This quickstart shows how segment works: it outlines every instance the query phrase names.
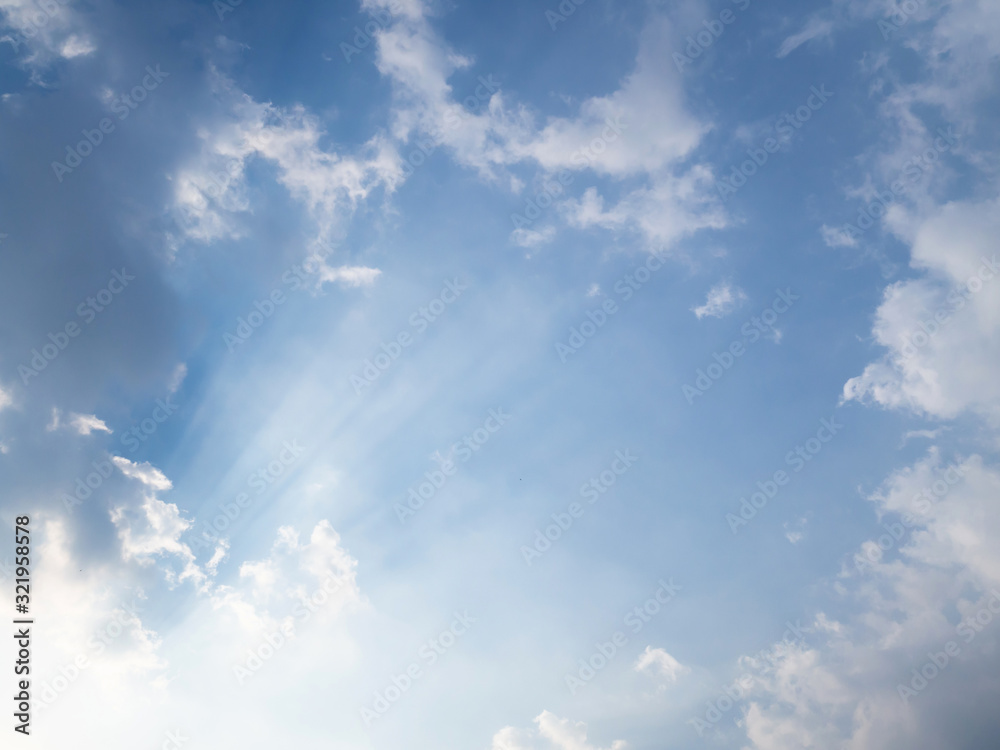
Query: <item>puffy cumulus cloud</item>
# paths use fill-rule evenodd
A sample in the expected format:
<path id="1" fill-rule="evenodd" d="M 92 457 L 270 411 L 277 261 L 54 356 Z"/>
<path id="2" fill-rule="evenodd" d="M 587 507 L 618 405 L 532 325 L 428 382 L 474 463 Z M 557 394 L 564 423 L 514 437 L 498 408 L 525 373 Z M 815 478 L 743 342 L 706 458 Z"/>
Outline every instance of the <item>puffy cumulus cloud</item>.
<path id="1" fill-rule="evenodd" d="M 191 588 L 149 591 L 144 584 L 156 585 L 137 560 L 91 560 L 83 571 L 73 550 L 84 534 L 65 518 L 32 514 L 35 590 L 31 602 L 40 614 L 32 635 L 46 646 L 33 652 L 34 739 L 39 748 L 162 746 L 165 728 L 180 729 L 184 736 L 214 745 L 276 741 L 287 734 L 287 711 L 294 705 L 310 704 L 309 719 L 297 730 L 312 745 L 329 735 L 329 702 L 353 706 L 352 686 L 303 687 L 303 675 L 342 674 L 352 663 L 353 645 L 337 616 L 348 604 L 361 602 L 354 574 L 356 563 L 341 547 L 339 537 L 325 520 L 316 524 L 306 540 L 290 528 L 282 528 L 268 556 L 241 566 L 238 583 L 194 596 Z M 272 649 L 251 668 L 268 669 L 267 677 L 244 686 L 233 678 L 233 668 L 246 662 L 248 649 L 258 650 L 262 643 Z M 221 601 L 234 592 L 243 595 L 253 614 L 262 619 L 261 629 L 245 629 Z M 280 626 L 287 618 L 271 615 L 267 609 L 292 604 L 292 635 L 274 651 L 271 625 Z M 13 607 L 12 587 L 1 587 L 0 604 Z M 79 726 L 100 727 L 100 737 L 79 737 Z M 328 574 L 339 576 L 340 588 L 322 586 Z M 347 737 L 338 746 L 360 749 L 364 743 Z M 311 619 L 323 627 L 299 627 Z"/>
<path id="2" fill-rule="evenodd" d="M 137 511 L 123 507 L 115 507 L 111 512 L 111 519 L 117 529 L 123 559 L 127 561 L 134 560 L 142 565 L 152 565 L 158 559 L 170 555 L 180 559 L 182 568 L 179 574 L 170 567 L 164 567 L 164 573 L 167 581 L 172 587 L 189 579 L 204 591 L 207 576 L 195 562 L 195 556 L 190 547 L 180 541 L 180 536 L 191 526 L 191 522 L 181 517 L 178 507 L 174 504 L 164 502 L 153 496 L 147 496 Z"/>
<path id="3" fill-rule="evenodd" d="M 692 309 L 697 318 L 712 317 L 721 318 L 731 313 L 747 300 L 747 295 L 738 287 L 734 287 L 729 281 L 724 281 L 715 285 L 708 293 L 705 303 Z"/>
<path id="4" fill-rule="evenodd" d="M 371 283 L 378 274 L 377 269 L 347 266 L 331 267 L 326 262 L 332 238 L 358 205 L 379 188 L 391 193 L 402 180 L 401 162 L 394 146 L 382 135 L 375 135 L 354 154 L 342 154 L 324 149 L 320 143 L 325 134 L 318 119 L 300 106 L 283 109 L 253 100 L 222 75 L 213 72 L 214 90 L 225 113 L 223 120 L 201 130 L 202 150 L 195 161 L 179 169 L 173 179 L 176 215 L 182 238 L 206 244 L 222 238 L 240 238 L 243 232 L 238 215 L 251 209 L 246 186 L 246 171 L 252 159 L 262 159 L 276 166 L 278 183 L 285 187 L 293 199 L 303 204 L 317 227 L 317 234 L 306 268 L 317 274 L 319 284 L 333 282 L 354 286 Z"/>
<path id="5" fill-rule="evenodd" d="M 909 409 L 936 417 L 953 418 L 968 410 L 986 416 L 995 422 L 1000 418 L 1000 383 L 995 376 L 1000 364 L 1000 286 L 995 237 L 1000 236 L 1000 202 L 993 200 L 980 203 L 956 202 L 937 209 L 913 230 L 911 265 L 922 274 L 917 278 L 890 285 L 877 312 L 873 333 L 876 342 L 887 349 L 887 353 L 844 386 L 845 399 L 870 399 L 883 406 Z"/>
<path id="6" fill-rule="evenodd" d="M 640 232 L 653 244 L 670 243 L 698 229 L 726 227 L 725 214 L 718 202 L 711 171 L 704 164 L 681 168 L 710 128 L 687 110 L 682 75 L 672 63 L 673 35 L 669 21 L 655 16 L 642 31 L 634 69 L 613 93 L 586 98 L 572 117 L 549 117 L 542 123 L 527 107 L 508 101 L 491 76 L 481 77 L 473 98 L 477 104 L 472 112 L 457 100 L 448 81 L 455 71 L 469 67 L 473 61 L 450 50 L 432 29 L 425 9 L 414 1 L 377 34 L 377 66 L 395 84 L 396 102 L 392 132 L 402 143 L 415 136 L 448 148 L 457 163 L 473 168 L 491 180 L 504 176 L 516 192 L 522 183 L 505 171 L 516 164 L 536 165 L 544 175 L 589 170 L 617 181 L 637 177 L 645 181 L 608 209 L 593 187 L 581 198 L 564 200 L 563 209 L 571 226 Z M 511 238 L 515 244 L 530 247 L 549 241 L 554 229 L 534 230 L 517 227 Z M 368 8 L 385 8 L 385 2 L 368 2 Z"/>
<path id="7" fill-rule="evenodd" d="M 357 561 L 341 545 L 340 537 L 328 521 L 322 520 L 314 527 L 307 542 L 302 542 L 293 527 L 280 527 L 268 558 L 244 562 L 239 569 L 239 582 L 217 587 L 212 595 L 213 608 L 227 610 L 246 633 L 257 636 L 283 629 L 294 633 L 295 623 L 305 612 L 322 611 L 324 618 L 334 617 L 345 608 L 355 608 L 364 604 L 356 579 Z"/>
<path id="8" fill-rule="evenodd" d="M 655 648 L 648 646 L 640 656 L 635 665 L 635 670 L 648 672 L 668 683 L 677 682 L 679 678 L 690 672 L 690 668 L 683 665 L 662 648 Z"/>
<path id="9" fill-rule="evenodd" d="M 994 500 L 1000 485 L 1000 473 L 975 456 L 948 466 L 934 449 L 924 459 L 891 475 L 880 489 L 869 497 L 883 525 L 877 530 L 878 541 L 865 543 L 843 570 L 833 589 L 845 608 L 854 612 L 838 622 L 818 615 L 805 642 L 781 644 L 750 690 L 742 725 L 752 749 L 788 750 L 806 747 L 842 747 L 857 750 L 929 750 L 943 745 L 972 750 L 981 736 L 995 736 L 998 726 L 988 706 L 995 705 L 998 690 L 992 677 L 1000 627 L 1000 562 L 991 541 L 1000 529 L 1000 512 Z M 744 667 L 759 668 L 753 658 L 744 658 Z M 965 731 L 956 733 L 951 727 L 963 722 Z"/>
<path id="10" fill-rule="evenodd" d="M 150 606 L 145 593 L 128 571 L 114 563 L 91 559 L 82 570 L 71 551 L 78 542 L 79 530 L 65 518 L 36 513 L 32 515 L 33 542 L 32 569 L 33 587 L 31 604 L 34 611 L 45 615 L 36 619 L 32 635 L 46 647 L 32 651 L 34 727 L 36 741 L 46 743 L 52 727 L 89 692 L 99 691 L 105 699 L 116 703 L 128 700 L 134 689 L 157 680 L 169 665 L 161 652 L 161 638 L 148 622 Z M 0 596 L 3 606 L 13 608 L 13 587 L 4 586 Z"/>
<path id="11" fill-rule="evenodd" d="M 518 730 L 512 727 L 507 727 L 499 731 L 493 738 L 491 750 L 599 750 L 587 741 L 586 725 L 579 723 L 573 723 L 566 719 L 562 719 L 546 710 L 534 719 L 538 729 L 528 730 Z M 629 746 L 623 740 L 615 740 L 610 746 L 609 750 L 624 750 Z"/>
<path id="12" fill-rule="evenodd" d="M 800 644 L 755 691 L 743 723 L 752 748 L 847 747 L 857 750 L 930 750 L 944 745 L 971 750 L 1000 732 L 995 714 L 997 629 L 993 623 L 1000 611 L 1000 559 L 991 541 L 1000 530 L 1000 514 L 993 499 L 1000 488 L 1000 471 L 979 455 L 949 464 L 934 447 L 924 458 L 890 476 L 871 498 L 881 526 L 847 561 L 833 590 L 847 612 L 834 629 L 820 630 L 810 645 Z M 972 197 L 946 202 L 940 198 L 952 177 L 945 158 L 885 213 L 882 226 L 909 246 L 912 277 L 889 285 L 875 314 L 872 338 L 885 352 L 844 386 L 844 397 L 944 420 L 971 413 L 985 420 L 994 439 L 1000 413 L 1000 390 L 995 375 L 1000 365 L 997 241 L 999 225 L 995 178 L 988 155 L 975 152 L 976 110 L 994 92 L 999 8 L 973 0 L 937 4 L 913 3 L 916 10 L 891 32 L 900 48 L 924 58 L 924 76 L 895 78 L 892 48 L 870 67 L 878 90 L 886 91 L 882 111 L 891 147 L 869 159 L 881 174 L 853 192 L 867 199 L 875 195 L 873 185 L 901 178 L 901 170 L 915 154 L 923 153 L 933 137 L 925 123 L 928 110 L 955 126 L 958 144 L 949 148 L 949 158 L 964 158 L 979 184 Z M 881 2 L 835 2 L 855 18 L 881 19 L 898 9 Z M 858 246 L 857 236 L 824 226 L 823 237 L 829 246 Z M 936 440 L 937 429 L 909 433 Z"/>
<path id="13" fill-rule="evenodd" d="M 143 564 L 152 564 L 153 558 L 169 553 L 180 556 L 187 561 L 193 561 L 194 557 L 189 548 L 178 541 L 180 537 L 192 524 L 180 516 L 180 512 L 176 505 L 163 502 L 155 497 L 147 496 L 141 506 L 142 514 L 141 522 L 130 522 L 126 517 L 125 508 L 115 508 L 111 514 L 111 519 L 119 529 L 123 557 L 127 560 L 134 559 Z M 187 572 L 181 576 L 181 580 L 195 574 Z"/>
<path id="14" fill-rule="evenodd" d="M 140 504 L 128 503 L 115 506 L 110 511 L 110 519 L 116 528 L 121 548 L 122 559 L 126 562 L 134 561 L 143 566 L 152 566 L 156 561 L 171 557 L 175 558 L 182 564 L 179 574 L 171 567 L 164 567 L 164 574 L 169 585 L 176 586 L 187 580 L 191 581 L 203 592 L 208 590 L 208 576 L 195 562 L 196 556 L 190 547 L 180 538 L 192 526 L 192 522 L 182 517 L 177 505 L 160 500 L 155 493 L 170 490 L 173 484 L 161 471 L 147 463 L 138 464 L 114 455 L 112 461 L 124 475 L 140 482 L 144 487 Z"/>
<path id="15" fill-rule="evenodd" d="M 906 469 L 893 474 L 879 491 L 872 496 L 880 516 L 891 514 L 909 514 L 914 517 L 915 530 L 902 552 L 908 561 L 936 567 L 958 566 L 977 588 L 985 590 L 1000 583 L 1000 551 L 992 541 L 1000 531 L 1000 513 L 988 501 L 1000 488 L 1000 473 L 986 465 L 980 456 L 974 456 L 960 463 L 945 465 L 938 449 L 932 448 L 925 458 Z"/>
<path id="16" fill-rule="evenodd" d="M 655 173 L 685 157 L 699 144 L 708 127 L 696 119 L 687 109 L 682 75 L 672 61 L 671 25 L 664 19 L 658 18 L 651 21 L 642 32 L 634 71 L 623 80 L 619 89 L 608 95 L 589 98 L 582 103 L 576 116 L 569 118 L 551 118 L 540 131 L 521 135 L 521 140 L 511 144 L 512 155 L 518 158 L 530 157 L 550 171 L 588 167 L 599 173 L 617 176 L 641 175 Z M 619 141 L 605 147 L 595 147 L 600 140 L 608 141 L 609 123 L 619 124 L 624 130 Z"/>

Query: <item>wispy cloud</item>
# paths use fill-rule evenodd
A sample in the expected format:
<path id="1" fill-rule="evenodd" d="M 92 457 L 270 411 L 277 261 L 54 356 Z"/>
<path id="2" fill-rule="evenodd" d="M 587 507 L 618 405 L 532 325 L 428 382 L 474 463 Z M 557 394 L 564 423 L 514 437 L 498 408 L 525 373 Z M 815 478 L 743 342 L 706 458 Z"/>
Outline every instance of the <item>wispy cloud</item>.
<path id="1" fill-rule="evenodd" d="M 722 318 L 738 309 L 748 298 L 744 292 L 738 287 L 733 286 L 730 282 L 724 281 L 711 288 L 704 304 L 691 308 L 698 319 L 709 317 Z"/>
<path id="2" fill-rule="evenodd" d="M 806 24 L 802 30 L 786 38 L 782 43 L 777 54 L 777 58 L 784 58 L 799 47 L 812 40 L 824 38 L 830 36 L 834 29 L 834 25 L 832 21 L 813 16 Z"/>

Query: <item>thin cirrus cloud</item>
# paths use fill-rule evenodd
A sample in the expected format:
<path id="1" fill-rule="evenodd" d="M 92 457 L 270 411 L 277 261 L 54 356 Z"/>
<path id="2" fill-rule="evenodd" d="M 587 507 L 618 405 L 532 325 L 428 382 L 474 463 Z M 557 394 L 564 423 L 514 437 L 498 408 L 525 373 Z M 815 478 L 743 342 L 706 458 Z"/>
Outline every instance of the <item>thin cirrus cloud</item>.
<path id="1" fill-rule="evenodd" d="M 829 37 L 834 32 L 834 23 L 828 20 L 815 17 L 810 19 L 802 30 L 786 38 L 782 43 L 777 53 L 777 58 L 784 58 L 804 44 L 813 40 Z"/>

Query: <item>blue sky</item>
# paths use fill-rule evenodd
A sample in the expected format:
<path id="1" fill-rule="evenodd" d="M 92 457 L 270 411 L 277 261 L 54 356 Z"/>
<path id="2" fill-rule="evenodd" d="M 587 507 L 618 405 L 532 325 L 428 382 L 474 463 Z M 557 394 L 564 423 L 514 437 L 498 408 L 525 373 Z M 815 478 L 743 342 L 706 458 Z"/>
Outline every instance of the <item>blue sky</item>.
<path id="1" fill-rule="evenodd" d="M 983 748 L 997 736 L 998 466 L 997 69 L 1000 12 L 986 0 L 833 0 L 829 2 L 455 3 L 409 0 L 284 4 L 177 2 L 130 4 L 0 0 L 0 300 L 0 515 L 11 536 L 18 516 L 31 516 L 34 628 L 31 743 L 40 748 L 260 746 L 543 750 Z M 12 569 L 4 567 L 3 606 L 14 607 Z"/>

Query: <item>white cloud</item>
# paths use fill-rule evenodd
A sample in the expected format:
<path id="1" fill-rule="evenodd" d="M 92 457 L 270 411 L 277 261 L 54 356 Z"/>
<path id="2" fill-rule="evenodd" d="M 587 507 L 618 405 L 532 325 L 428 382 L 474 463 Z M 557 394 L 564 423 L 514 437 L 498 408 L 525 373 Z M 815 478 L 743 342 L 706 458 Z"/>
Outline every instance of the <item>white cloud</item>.
<path id="1" fill-rule="evenodd" d="M 974 455 L 956 467 L 947 467 L 934 449 L 923 460 L 893 474 L 870 498 L 884 527 L 873 526 L 873 538 L 884 537 L 880 544 L 866 543 L 846 565 L 834 587 L 843 609 L 854 610 L 840 623 L 817 614 L 808 643 L 783 644 L 771 669 L 763 669 L 753 688 L 742 726 L 755 750 L 789 750 L 805 747 L 848 747 L 863 750 L 931 750 L 939 745 L 934 725 L 944 720 L 932 714 L 955 710 L 941 699 L 951 684 L 974 683 L 984 664 L 982 655 L 995 650 L 1000 632 L 984 630 L 970 641 L 958 630 L 962 621 L 979 613 L 991 600 L 1000 581 L 1000 554 L 991 540 L 1000 532 L 1000 513 L 994 500 L 1000 490 L 1000 474 Z M 950 640 L 960 644 L 960 656 L 953 658 L 937 684 L 931 681 L 927 695 L 917 695 L 908 703 L 901 698 L 899 684 L 909 685 L 913 669 L 922 668 L 930 653 L 940 652 Z M 961 698 L 968 704 L 962 715 L 983 715 L 994 696 L 988 691 Z M 745 668 L 761 668 L 752 658 L 742 660 Z M 914 520 L 903 526 L 902 513 L 914 513 Z"/>
<path id="2" fill-rule="evenodd" d="M 36 720 L 43 724 L 58 723 L 57 716 L 88 691 L 99 691 L 104 699 L 118 703 L 132 698 L 131 691 L 138 685 L 146 686 L 168 666 L 160 650 L 161 638 L 147 623 L 148 603 L 142 591 L 120 566 L 95 560 L 82 571 L 78 566 L 77 557 L 72 551 L 80 541 L 67 519 L 33 514 L 35 562 L 31 573 L 34 581 L 32 604 L 49 616 L 36 619 L 34 637 L 46 642 L 46 648 L 32 652 L 33 692 Z M 76 679 L 67 667 L 77 665 L 81 657 L 85 658 L 83 671 L 76 669 Z M 14 603 L 4 589 L 0 594 L 5 607 Z"/>
<path id="3" fill-rule="evenodd" d="M 511 235 L 511 241 L 517 245 L 526 248 L 532 248 L 547 244 L 553 239 L 556 233 L 555 227 L 549 226 L 539 230 L 534 230 L 525 228 L 521 228 L 514 230 Z"/>
<path id="4" fill-rule="evenodd" d="M 734 287 L 729 281 L 723 281 L 711 288 L 703 305 L 691 309 L 698 319 L 709 317 L 721 318 L 733 312 L 748 299 L 745 293 L 738 287 Z"/>
<path id="5" fill-rule="evenodd" d="M 194 562 L 195 557 L 191 549 L 180 541 L 181 535 L 191 527 L 192 523 L 181 517 L 180 511 L 175 504 L 163 502 L 151 494 L 144 498 L 139 514 L 129 513 L 123 505 L 111 510 L 111 519 L 117 528 L 124 561 L 134 560 L 143 565 L 152 565 L 156 559 L 168 555 L 176 556 L 183 562 L 183 569 L 179 575 L 170 569 L 166 570 L 167 580 L 173 584 L 190 579 L 197 584 L 205 582 L 205 576 Z"/>
<path id="6" fill-rule="evenodd" d="M 910 440 L 917 439 L 924 439 L 933 440 L 939 437 L 942 433 L 946 432 L 948 428 L 943 427 L 938 429 L 928 430 L 915 430 L 907 431 L 903 436 L 901 440 L 901 447 L 905 446 Z"/>
<path id="7" fill-rule="evenodd" d="M 588 170 L 620 180 L 640 176 L 646 184 L 633 189 L 608 210 L 593 187 L 582 199 L 567 199 L 563 206 L 570 225 L 641 233 L 651 245 L 669 244 L 701 228 L 722 228 L 728 223 L 718 202 L 711 170 L 700 164 L 680 168 L 710 128 L 686 108 L 683 77 L 671 60 L 673 37 L 669 21 L 656 17 L 641 33 L 635 67 L 612 93 L 586 98 L 571 117 L 551 117 L 537 125 L 535 115 L 525 107 L 508 102 L 499 90 L 489 93 L 481 86 L 481 107 L 470 113 L 453 97 L 449 79 L 454 72 L 470 66 L 472 61 L 451 51 L 430 28 L 423 5 L 415 1 L 385 29 L 377 33 L 379 70 L 396 84 L 393 136 L 403 142 L 416 135 L 448 148 L 457 162 L 475 169 L 488 179 L 521 184 L 503 171 L 514 163 L 535 163 L 548 175 L 561 170 L 576 172 Z M 551 229 L 535 230 L 518 227 L 511 236 L 514 243 L 530 247 L 547 240 Z"/>
<path id="8" fill-rule="evenodd" d="M 151 566 L 158 560 L 170 557 L 178 558 L 183 567 L 179 574 L 170 567 L 163 568 L 166 580 L 172 587 L 190 579 L 202 591 L 207 591 L 207 576 L 195 562 L 195 555 L 189 546 L 180 540 L 182 535 L 192 526 L 192 522 L 183 518 L 177 505 L 160 500 L 155 493 L 170 490 L 173 484 L 161 471 L 148 463 L 137 464 L 118 456 L 112 456 L 112 461 L 125 476 L 138 480 L 144 487 L 138 508 L 134 502 L 119 504 L 110 510 L 110 519 L 116 528 L 123 562 L 135 561 L 143 566 Z"/>
<path id="9" fill-rule="evenodd" d="M 671 655 L 663 649 L 648 646 L 640 656 L 635 665 L 635 671 L 649 671 L 670 683 L 677 682 L 680 677 L 690 672 L 690 668 L 681 664 Z"/>
<path id="10" fill-rule="evenodd" d="M 390 193 L 403 180 L 402 165 L 394 146 L 382 135 L 374 136 L 351 156 L 323 148 L 319 143 L 325 134 L 318 119 L 299 106 L 282 109 L 252 99 L 219 74 L 214 74 L 216 95 L 224 112 L 224 121 L 201 133 L 203 145 L 199 158 L 174 175 L 177 220 L 185 239 L 206 243 L 225 238 L 240 238 L 244 232 L 237 217 L 251 208 L 246 191 L 246 169 L 252 159 L 263 159 L 276 165 L 278 181 L 307 211 L 316 225 L 315 247 L 305 254 L 313 259 L 320 281 L 335 281 L 352 287 L 371 282 L 378 270 L 348 266 L 332 268 L 325 263 L 325 252 L 316 249 L 329 247 L 343 222 L 374 191 L 381 188 Z"/>
<path id="11" fill-rule="evenodd" d="M 617 90 L 608 95 L 589 98 L 582 103 L 576 116 L 552 118 L 538 133 L 525 134 L 511 146 L 512 154 L 518 158 L 531 157 L 547 170 L 578 169 L 583 165 L 600 173 L 622 177 L 632 175 L 655 174 L 686 156 L 699 144 L 708 127 L 692 115 L 687 108 L 682 75 L 673 64 L 671 26 L 665 19 L 655 19 L 642 32 L 634 71 L 624 79 Z M 621 136 L 613 140 L 609 139 L 609 122 L 622 124 L 625 128 Z M 594 144 L 605 140 L 604 149 L 599 154 Z"/>
<path id="12" fill-rule="evenodd" d="M 807 23 L 803 29 L 797 33 L 786 38 L 783 42 L 777 54 L 777 58 L 783 58 L 802 45 L 814 39 L 819 39 L 829 37 L 835 28 L 832 21 L 813 16 Z"/>
<path id="13" fill-rule="evenodd" d="M 32 574 L 39 587 L 31 603 L 49 615 L 37 621 L 34 635 L 47 645 L 32 656 L 35 709 L 39 747 L 160 747 L 164 726 L 179 727 L 185 735 L 219 747 L 235 737 L 239 745 L 252 746 L 263 737 L 278 739 L 288 729 L 277 706 L 302 683 L 303 674 L 342 674 L 353 662 L 356 647 L 336 616 L 362 602 L 353 576 L 355 561 L 339 547 L 339 538 L 326 521 L 317 524 L 306 543 L 284 528 L 269 559 L 279 571 L 269 595 L 278 615 L 272 617 L 264 604 L 255 613 L 264 625 L 292 620 L 294 636 L 266 664 L 267 675 L 242 688 L 233 677 L 233 665 L 246 663 L 248 651 L 265 643 L 261 631 L 246 630 L 217 596 L 234 590 L 248 597 L 251 609 L 257 604 L 244 575 L 234 589 L 219 588 L 196 599 L 182 589 L 147 596 L 139 580 L 149 584 L 139 557 L 104 562 L 98 557 L 81 566 L 76 548 L 84 541 L 66 520 L 31 514 L 38 563 Z M 185 524 L 170 510 L 172 520 L 160 525 L 160 544 L 142 535 L 129 538 L 127 548 L 163 565 L 158 549 L 169 549 L 174 530 Z M 103 705 L 116 705 L 122 714 L 96 743 L 73 735 Z M 324 601 L 318 595 L 320 579 L 328 573 L 341 574 L 344 584 Z M 329 736 L 329 727 L 320 722 L 298 728 L 310 743 Z M 354 695 L 334 685 L 323 690 L 324 702 L 334 689 L 340 702 L 350 703 Z M 13 588 L 1 587 L 0 604 L 13 609 Z M 293 606 L 314 608 L 308 617 L 290 615 Z M 235 721 L 249 706 L 256 707 L 251 720 Z M 153 518 L 165 508 L 163 503 L 149 513 Z M 361 747 L 348 740 L 344 748 Z M 222 559 L 218 549 L 212 560 Z"/>
<path id="14" fill-rule="evenodd" d="M 39 4 L 31 0 L 0 0 L 3 24 L 10 32 L 0 37 L 0 39 L 11 44 L 21 63 L 32 71 L 32 82 L 43 85 L 38 71 L 61 59 L 70 59 L 88 55 L 96 51 L 96 47 L 82 27 L 82 19 L 76 11 L 75 3 L 67 0 L 43 4 Z"/>
<path id="15" fill-rule="evenodd" d="M 878 311 L 873 332 L 876 342 L 888 352 L 844 386 L 845 399 L 868 399 L 889 408 L 905 408 L 943 418 L 953 418 L 966 411 L 976 412 L 995 420 L 1000 419 L 1000 381 L 995 377 L 1000 365 L 1000 294 L 995 249 L 1000 230 L 1000 201 L 980 203 L 952 203 L 936 210 L 914 227 L 911 265 L 924 275 L 888 286 Z"/>
<path id="16" fill-rule="evenodd" d="M 53 432 L 63 427 L 70 429 L 83 436 L 87 436 L 96 431 L 102 431 L 111 434 L 112 430 L 103 421 L 94 415 L 88 415 L 76 413 L 70 413 L 68 422 L 64 423 L 62 419 L 62 413 L 58 408 L 52 407 L 50 421 L 46 427 L 46 431 Z"/>
<path id="17" fill-rule="evenodd" d="M 303 265 L 304 269 L 315 276 L 317 287 L 321 287 L 324 283 L 338 283 L 347 287 L 359 287 L 372 285 L 381 274 L 381 270 L 362 266 L 350 266 L 344 265 L 337 267 L 330 267 L 323 256 L 315 255 L 307 259 Z"/>
<path id="18" fill-rule="evenodd" d="M 535 720 L 538 729 L 523 731 L 510 727 L 504 728 L 494 736 L 491 750 L 599 750 L 587 741 L 586 726 L 580 723 L 573 724 L 568 719 L 561 719 L 548 711 L 543 711 Z M 610 746 L 609 750 L 625 750 L 628 744 L 621 740 L 615 740 Z"/>
<path id="19" fill-rule="evenodd" d="M 582 228 L 598 227 L 618 231 L 637 231 L 646 238 L 650 246 L 665 247 L 704 228 L 722 229 L 729 224 L 725 213 L 711 192 L 715 179 L 707 167 L 697 166 L 679 177 L 670 174 L 657 176 L 650 186 L 634 190 L 612 207 L 605 209 L 604 200 L 595 188 L 588 188 L 580 200 L 570 199 L 564 204 L 568 222 L 571 226 Z"/>
<path id="20" fill-rule="evenodd" d="M 110 434 L 113 431 L 107 426 L 105 422 L 94 415 L 87 415 L 74 413 L 70 415 L 70 427 L 78 432 L 78 434 L 86 436 L 96 431 L 102 431 Z"/>
<path id="21" fill-rule="evenodd" d="M 843 228 L 831 227 L 824 224 L 821 228 L 823 239 L 826 245 L 831 248 L 840 247 L 856 247 L 858 244 L 857 238 Z"/>
<path id="22" fill-rule="evenodd" d="M 783 526 L 785 532 L 785 536 L 791 544 L 796 545 L 806 538 L 805 530 L 807 523 L 806 518 L 800 518 L 794 523 L 786 522 Z"/>
<path id="23" fill-rule="evenodd" d="M 72 34 L 63 42 L 60 48 L 60 52 L 62 56 L 68 59 L 88 55 L 96 51 L 96 47 L 90 39 Z"/>
<path id="24" fill-rule="evenodd" d="M 177 392 L 183 383 L 188 373 L 187 367 L 185 363 L 179 363 L 175 368 L 168 384 L 168 392 L 172 394 Z"/>
<path id="25" fill-rule="evenodd" d="M 112 456 L 112 461 L 124 475 L 138 480 L 155 491 L 165 491 L 172 488 L 172 482 L 158 469 L 147 462 L 139 463 L 134 463 L 125 458 L 117 456 Z"/>
<path id="26" fill-rule="evenodd" d="M 269 556 L 260 560 L 244 562 L 239 568 L 239 583 L 217 587 L 212 596 L 212 608 L 230 611 L 245 632 L 259 637 L 283 626 L 290 626 L 294 632 L 296 606 L 312 598 L 327 585 L 328 599 L 324 598 L 321 612 L 324 619 L 336 617 L 341 611 L 355 609 L 365 604 L 356 580 L 357 561 L 341 545 L 341 538 L 328 521 L 322 520 L 314 527 L 307 543 L 302 543 L 293 527 L 280 527 Z"/>

